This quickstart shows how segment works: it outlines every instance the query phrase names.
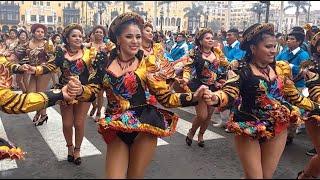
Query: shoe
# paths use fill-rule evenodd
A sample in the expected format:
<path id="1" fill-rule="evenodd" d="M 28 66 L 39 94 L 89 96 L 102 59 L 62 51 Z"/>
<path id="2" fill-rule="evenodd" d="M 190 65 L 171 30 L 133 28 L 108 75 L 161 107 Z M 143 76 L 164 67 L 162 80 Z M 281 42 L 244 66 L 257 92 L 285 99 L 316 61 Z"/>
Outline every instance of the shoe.
<path id="1" fill-rule="evenodd" d="M 227 128 L 225 128 L 225 132 L 229 133 L 233 133 Z"/>
<path id="2" fill-rule="evenodd" d="M 186 140 L 186 144 L 189 146 L 191 146 L 192 142 L 192 138 L 191 140 L 187 135 Z"/>
<path id="3" fill-rule="evenodd" d="M 191 133 L 191 129 L 189 129 L 189 133 L 188 131 L 186 139 L 186 144 L 189 146 L 191 146 L 192 142 L 192 138 L 189 138 L 189 134 Z"/>
<path id="4" fill-rule="evenodd" d="M 41 117 L 35 124 L 35 126 L 39 126 L 43 125 L 44 121 L 45 122 L 47 123 L 48 117 L 47 115 L 43 115 L 45 116 L 41 116 Z"/>
<path id="5" fill-rule="evenodd" d="M 306 152 L 307 155 L 312 156 L 316 155 L 317 153 L 317 152 L 315 148 L 311 149 Z"/>
<path id="6" fill-rule="evenodd" d="M 74 160 L 74 155 L 72 154 L 73 155 L 68 154 L 67 156 L 67 161 L 69 162 L 73 162 Z M 68 152 L 69 154 L 69 148 L 74 146 L 72 145 L 74 144 L 68 145 L 67 143 L 66 147 L 68 147 Z"/>
<path id="7" fill-rule="evenodd" d="M 298 177 L 305 171 L 300 171 L 297 175 L 296 179 L 300 178 Z"/>
<path id="8" fill-rule="evenodd" d="M 32 121 L 35 123 L 36 122 L 39 120 L 40 114 L 37 113 L 34 117 Z"/>
<path id="9" fill-rule="evenodd" d="M 81 164 L 81 157 L 77 157 L 79 158 L 74 159 L 73 163 L 74 161 L 74 164 L 79 165 Z M 75 151 L 80 151 L 80 148 L 75 147 L 74 150 Z"/>
<path id="10" fill-rule="evenodd" d="M 92 117 L 96 112 L 97 108 L 95 107 L 94 106 L 91 110 L 89 115 Z"/>
<path id="11" fill-rule="evenodd" d="M 293 143 L 293 137 L 287 137 L 286 144 L 287 145 L 289 145 Z"/>
<path id="12" fill-rule="evenodd" d="M 96 112 L 98 113 L 96 114 L 94 122 L 98 122 L 100 118 L 101 114 L 101 113 Z"/>
<path id="13" fill-rule="evenodd" d="M 204 140 L 199 141 L 198 139 L 198 146 L 203 148 L 205 144 L 204 145 Z M 198 134 L 198 138 L 199 140 L 199 135 L 202 135 L 202 138 L 204 133 L 199 132 Z"/>
<path id="14" fill-rule="evenodd" d="M 220 128 L 225 126 L 225 122 L 221 121 L 222 122 L 216 123 L 211 124 L 214 126 L 212 127 L 216 127 Z"/>

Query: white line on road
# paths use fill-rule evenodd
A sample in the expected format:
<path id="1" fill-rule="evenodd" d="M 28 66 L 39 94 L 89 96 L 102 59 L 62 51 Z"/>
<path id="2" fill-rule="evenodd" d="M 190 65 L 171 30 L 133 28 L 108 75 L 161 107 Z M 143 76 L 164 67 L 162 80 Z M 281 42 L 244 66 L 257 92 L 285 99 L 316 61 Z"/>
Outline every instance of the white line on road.
<path id="1" fill-rule="evenodd" d="M 4 159 L 6 160 L 1 160 L 0 163 L 0 171 L 2 171 L 18 168 L 16 161 L 17 160 Z M 0 137 L 4 139 L 8 140 L 8 138 L 5 131 L 1 118 L 0 119 Z"/>
<path id="2" fill-rule="evenodd" d="M 45 123 L 41 126 L 37 127 L 42 136 L 53 152 L 59 161 L 66 160 L 67 154 L 67 149 L 66 144 L 63 133 L 62 124 L 62 119 L 60 114 L 55 110 L 51 107 L 47 108 L 47 112 L 49 119 L 48 118 L 48 123 Z M 84 137 L 83 140 L 81 147 L 81 157 L 96 155 L 98 155 L 102 154 L 97 148 Z M 36 113 L 34 112 L 32 112 L 27 114 L 32 120 Z M 74 143 L 75 135 L 75 131 L 73 127 L 73 141 Z"/>
<path id="3" fill-rule="evenodd" d="M 183 119 L 179 118 L 179 120 L 177 126 L 177 132 L 178 132 L 184 135 L 185 136 L 187 136 L 188 131 L 191 127 L 192 125 L 193 124 Z M 204 134 L 204 140 L 210 140 L 215 139 L 224 138 L 224 136 L 222 136 L 207 129 L 205 133 Z M 197 135 L 198 133 L 198 132 L 200 128 L 199 127 L 196 133 Z M 196 140 L 196 136 L 194 136 L 194 140 Z"/>

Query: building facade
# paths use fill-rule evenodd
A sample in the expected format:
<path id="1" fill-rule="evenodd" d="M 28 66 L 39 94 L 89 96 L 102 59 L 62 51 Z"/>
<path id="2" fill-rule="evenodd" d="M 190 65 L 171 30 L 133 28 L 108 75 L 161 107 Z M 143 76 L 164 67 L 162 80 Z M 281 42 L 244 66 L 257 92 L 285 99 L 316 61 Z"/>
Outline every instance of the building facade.
<path id="1" fill-rule="evenodd" d="M 0 19 L 1 31 L 4 32 L 8 32 L 10 28 L 16 28 L 20 21 L 20 15 L 19 17 L 20 8 L 19 4 L 14 2 L 15 1 L 3 1 L 1 2 L 0 3 Z"/>

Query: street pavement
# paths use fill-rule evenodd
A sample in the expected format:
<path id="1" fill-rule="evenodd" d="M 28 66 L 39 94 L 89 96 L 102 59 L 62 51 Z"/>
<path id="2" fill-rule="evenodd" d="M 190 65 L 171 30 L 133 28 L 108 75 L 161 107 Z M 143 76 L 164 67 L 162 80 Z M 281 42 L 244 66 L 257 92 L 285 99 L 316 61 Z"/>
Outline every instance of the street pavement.
<path id="1" fill-rule="evenodd" d="M 67 153 L 67 148 L 63 137 L 61 117 L 58 105 L 47 109 L 49 118 L 47 123 L 42 126 L 35 127 L 31 121 L 36 112 L 17 115 L 10 115 L 0 112 L 0 136 L 8 139 L 13 142 L 27 152 L 25 160 L 0 161 L 0 179 L 27 178 L 55 178 L 60 179 L 65 178 L 90 179 L 105 178 L 105 159 L 106 145 L 100 135 L 97 131 L 97 127 L 92 118 L 87 116 L 85 136 L 81 149 L 82 163 L 79 167 L 66 161 Z M 195 113 L 194 107 L 170 109 L 179 115 L 180 119 L 177 128 L 177 132 L 170 137 L 163 138 L 158 140 L 158 146 L 154 157 L 146 172 L 145 178 L 152 179 L 162 178 L 169 179 L 203 179 L 224 179 L 228 178 L 237 179 L 243 177 L 242 169 L 233 145 L 233 134 L 226 133 L 223 128 L 217 128 L 210 125 L 204 136 L 205 140 L 205 148 L 200 148 L 194 140 L 190 148 L 186 145 L 185 139 Z M 291 178 L 295 178 L 297 174 L 311 158 L 304 153 L 312 146 L 306 134 L 300 134 L 294 139 L 293 144 L 286 147 L 273 178 L 280 179 Z M 219 118 L 216 114 L 212 118 Z M 194 138 L 197 139 L 197 133 Z"/>

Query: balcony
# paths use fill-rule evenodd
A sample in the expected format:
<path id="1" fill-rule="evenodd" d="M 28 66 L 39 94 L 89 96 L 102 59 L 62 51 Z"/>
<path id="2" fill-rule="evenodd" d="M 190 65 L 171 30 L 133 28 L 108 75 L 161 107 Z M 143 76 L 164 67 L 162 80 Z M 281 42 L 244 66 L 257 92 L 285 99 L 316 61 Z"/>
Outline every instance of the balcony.
<path id="1" fill-rule="evenodd" d="M 65 26 L 71 23 L 80 23 L 80 9 L 77 9 L 72 7 L 68 7 L 63 9 L 63 15 L 64 23 L 63 21 L 64 26 Z"/>
<path id="2" fill-rule="evenodd" d="M 19 10 L 20 12 L 20 6 L 13 3 L 1 3 L 0 6 L 0 24 L 14 25 L 18 25 L 20 21 Z"/>

